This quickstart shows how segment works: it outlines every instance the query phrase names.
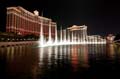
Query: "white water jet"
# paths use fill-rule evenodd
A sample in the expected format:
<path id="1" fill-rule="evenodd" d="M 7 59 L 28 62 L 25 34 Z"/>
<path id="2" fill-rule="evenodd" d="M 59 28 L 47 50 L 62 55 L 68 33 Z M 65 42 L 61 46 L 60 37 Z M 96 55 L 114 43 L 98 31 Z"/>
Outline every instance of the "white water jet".
<path id="1" fill-rule="evenodd" d="M 51 27 L 51 23 L 50 22 L 49 29 L 49 37 L 48 41 L 44 41 L 45 39 L 44 38 L 43 27 L 43 23 L 41 23 L 41 30 L 40 34 L 39 47 L 55 46 L 60 45 L 65 45 L 80 44 L 106 44 L 106 40 L 104 39 L 102 39 L 98 41 L 98 37 L 94 36 L 91 36 L 89 39 L 88 36 L 84 35 L 86 34 L 85 30 L 82 30 L 82 33 L 80 34 L 73 31 L 69 31 L 68 29 L 68 31 L 64 30 L 63 31 L 61 26 L 60 34 L 60 38 L 58 40 L 57 28 L 54 29 L 56 29 L 55 32 L 55 41 L 52 41 Z"/>
<path id="2" fill-rule="evenodd" d="M 60 33 L 61 31 L 60 36 L 60 41 L 62 44 L 63 39 L 62 41 L 62 28 L 61 26 L 61 30 Z"/>
<path id="3" fill-rule="evenodd" d="M 44 43 L 44 39 L 43 30 L 43 20 L 41 20 L 41 24 L 40 35 L 40 40 L 39 41 L 41 47 Z"/>
<path id="4" fill-rule="evenodd" d="M 66 42 L 66 30 L 64 30 L 64 42 Z"/>
<path id="5" fill-rule="evenodd" d="M 57 27 L 54 29 L 56 29 L 55 32 L 55 43 L 59 42 L 58 41 L 58 37 L 57 34 L 58 36 L 57 31 Z"/>
<path id="6" fill-rule="evenodd" d="M 49 27 L 49 38 L 47 43 L 50 44 L 52 43 L 52 39 L 51 36 L 52 38 L 51 33 L 51 22 L 50 20 Z"/>

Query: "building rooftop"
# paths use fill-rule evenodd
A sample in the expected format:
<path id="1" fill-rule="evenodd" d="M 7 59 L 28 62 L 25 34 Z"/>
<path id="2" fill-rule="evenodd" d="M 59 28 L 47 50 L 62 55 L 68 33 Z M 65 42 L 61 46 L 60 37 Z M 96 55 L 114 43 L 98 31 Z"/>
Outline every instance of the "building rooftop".
<path id="1" fill-rule="evenodd" d="M 74 25 L 71 27 L 67 28 L 67 29 L 72 31 L 75 30 L 82 30 L 87 29 L 87 26 L 84 25 L 80 26 Z"/>
<path id="2" fill-rule="evenodd" d="M 20 6 L 16 6 L 18 7 L 7 7 L 7 10 L 11 10 L 12 9 L 18 12 L 21 12 L 22 11 L 30 15 L 31 16 L 38 16 L 38 18 L 41 18 L 47 20 L 52 20 L 52 19 L 41 16 L 39 16 L 39 11 L 35 10 L 33 13 L 27 10 Z"/>

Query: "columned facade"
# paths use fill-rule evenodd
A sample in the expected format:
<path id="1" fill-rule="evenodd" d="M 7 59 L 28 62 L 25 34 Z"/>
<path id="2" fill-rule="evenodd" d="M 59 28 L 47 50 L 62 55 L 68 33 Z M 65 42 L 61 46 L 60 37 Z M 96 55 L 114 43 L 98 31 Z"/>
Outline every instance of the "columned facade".
<path id="1" fill-rule="evenodd" d="M 71 37 L 67 37 L 69 38 L 68 39 L 70 38 L 70 41 L 73 42 L 73 41 L 76 42 L 83 42 L 87 40 L 87 26 L 83 25 L 84 26 L 78 26 L 74 25 L 71 27 L 67 28 L 69 34 L 67 35 Z"/>

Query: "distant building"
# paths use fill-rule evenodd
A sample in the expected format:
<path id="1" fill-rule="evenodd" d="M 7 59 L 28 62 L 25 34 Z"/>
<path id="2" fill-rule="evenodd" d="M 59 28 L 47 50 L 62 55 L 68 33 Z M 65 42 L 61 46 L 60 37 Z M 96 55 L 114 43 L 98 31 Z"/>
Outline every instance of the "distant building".
<path id="1" fill-rule="evenodd" d="M 107 39 L 108 44 L 109 43 L 113 43 L 115 36 L 112 34 L 108 34 Z"/>
<path id="2" fill-rule="evenodd" d="M 36 10 L 35 9 L 34 13 L 30 12 L 19 6 L 17 7 L 8 7 L 7 10 L 7 19 L 6 28 L 6 32 L 13 32 L 17 34 L 21 35 L 25 36 L 23 35 L 33 34 L 37 36 L 40 36 L 41 28 L 42 26 L 43 30 L 44 37 L 48 38 L 49 34 L 50 31 L 53 38 L 54 36 L 55 38 L 55 31 L 57 27 L 57 24 L 56 23 L 51 20 L 53 19 L 46 18 L 42 16 L 39 16 L 39 12 Z"/>
<path id="3" fill-rule="evenodd" d="M 73 26 L 63 30 L 61 28 L 61 31 L 59 33 L 59 40 L 62 41 L 67 42 L 65 41 L 73 42 L 77 42 L 86 43 L 84 42 L 88 43 L 86 42 L 93 43 L 97 42 L 95 43 L 100 42 L 98 43 L 103 42 L 101 43 L 106 42 L 106 39 L 105 39 L 99 35 L 87 35 L 87 26 L 83 25 L 81 26 L 73 25 Z"/>
<path id="4" fill-rule="evenodd" d="M 87 26 L 84 25 L 80 26 L 74 25 L 71 27 L 67 28 L 69 32 L 70 38 L 73 40 L 79 41 L 83 41 L 87 40 Z"/>
<path id="5" fill-rule="evenodd" d="M 88 37 L 88 41 L 93 42 L 97 42 L 104 41 L 106 40 L 99 35 L 91 35 L 89 36 Z"/>

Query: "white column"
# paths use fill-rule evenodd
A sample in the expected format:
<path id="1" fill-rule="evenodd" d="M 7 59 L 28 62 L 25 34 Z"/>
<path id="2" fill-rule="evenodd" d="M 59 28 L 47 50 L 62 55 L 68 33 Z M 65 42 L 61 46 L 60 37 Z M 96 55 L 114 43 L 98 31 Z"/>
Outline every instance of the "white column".
<path id="1" fill-rule="evenodd" d="M 61 43 L 62 41 L 62 26 L 61 28 L 60 39 Z"/>
<path id="2" fill-rule="evenodd" d="M 72 42 L 74 42 L 73 35 L 73 30 L 72 33 Z"/>
<path id="3" fill-rule="evenodd" d="M 55 26 L 55 42 L 57 42 L 58 41 L 57 36 L 57 26 Z"/>
<path id="4" fill-rule="evenodd" d="M 85 43 L 85 29 L 83 29 L 83 40 Z"/>
<path id="5" fill-rule="evenodd" d="M 64 30 L 64 42 L 66 42 L 66 30 Z"/>
<path id="6" fill-rule="evenodd" d="M 74 38 L 75 44 L 77 42 L 76 37 L 77 39 L 77 35 L 76 30 L 74 36 L 75 36 L 75 40 Z"/>
<path id="7" fill-rule="evenodd" d="M 68 29 L 68 35 L 67 33 L 68 37 L 67 41 L 70 42 L 70 34 Z"/>
<path id="8" fill-rule="evenodd" d="M 83 35 L 83 29 L 82 31 L 82 37 L 81 41 L 83 42 L 83 38 L 84 40 Z"/>
<path id="9" fill-rule="evenodd" d="M 79 41 L 81 44 L 81 30 L 79 33 Z"/>
<path id="10" fill-rule="evenodd" d="M 85 35 L 86 43 L 88 39 L 87 38 L 87 27 L 85 30 Z"/>
<path id="11" fill-rule="evenodd" d="M 51 43 L 52 42 L 51 35 L 51 22 L 50 20 L 49 27 L 49 41 L 47 42 Z"/>

